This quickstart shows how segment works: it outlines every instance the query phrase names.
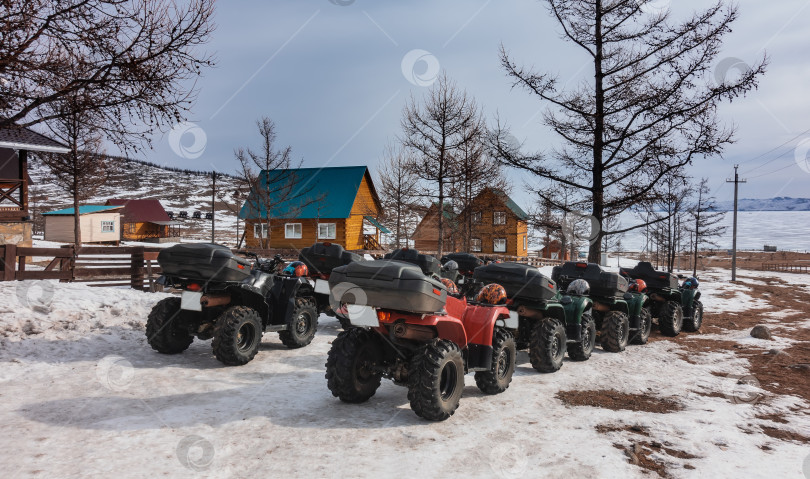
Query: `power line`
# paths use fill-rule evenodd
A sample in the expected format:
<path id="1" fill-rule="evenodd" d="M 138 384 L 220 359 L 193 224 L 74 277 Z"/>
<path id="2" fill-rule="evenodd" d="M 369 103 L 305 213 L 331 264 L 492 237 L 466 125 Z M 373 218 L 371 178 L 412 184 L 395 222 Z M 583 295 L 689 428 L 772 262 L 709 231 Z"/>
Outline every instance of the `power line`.
<path id="1" fill-rule="evenodd" d="M 761 154 L 758 156 L 742 162 L 744 164 L 750 163 L 759 159 L 787 145 L 791 143 L 807 133 L 810 133 L 810 128 L 800 133 L 791 139 L 780 145 L 766 152 Z"/>

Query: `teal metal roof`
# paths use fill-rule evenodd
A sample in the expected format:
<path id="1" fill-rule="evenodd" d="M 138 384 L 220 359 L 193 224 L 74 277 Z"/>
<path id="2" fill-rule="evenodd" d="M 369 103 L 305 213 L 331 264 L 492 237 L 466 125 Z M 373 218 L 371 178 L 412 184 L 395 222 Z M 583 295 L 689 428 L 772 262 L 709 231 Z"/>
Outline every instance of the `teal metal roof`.
<path id="1" fill-rule="evenodd" d="M 379 229 L 381 233 L 389 234 L 392 232 L 380 223 L 374 218 L 370 216 L 365 216 L 366 221 L 367 220 L 373 225 Z"/>
<path id="2" fill-rule="evenodd" d="M 270 218 L 289 219 L 341 218 L 348 218 L 363 179 L 369 173 L 366 166 L 311 168 L 265 171 L 261 173 L 261 187 L 266 189 L 269 200 L 265 201 L 256 191 L 252 191 L 238 214 L 241 219 L 267 218 L 266 204 L 273 205 L 269 214 Z M 376 193 L 369 177 L 369 185 L 377 202 Z"/>
<path id="3" fill-rule="evenodd" d="M 95 213 L 111 210 L 121 209 L 121 206 L 88 205 L 79 207 L 79 215 Z M 43 215 L 74 215 L 74 208 L 67 208 L 65 209 L 48 212 L 43 213 Z"/>
<path id="4" fill-rule="evenodd" d="M 497 189 L 493 188 L 492 190 L 498 195 L 500 196 L 506 206 L 517 216 L 522 220 L 528 220 L 529 216 L 526 212 L 511 199 L 504 191 Z"/>

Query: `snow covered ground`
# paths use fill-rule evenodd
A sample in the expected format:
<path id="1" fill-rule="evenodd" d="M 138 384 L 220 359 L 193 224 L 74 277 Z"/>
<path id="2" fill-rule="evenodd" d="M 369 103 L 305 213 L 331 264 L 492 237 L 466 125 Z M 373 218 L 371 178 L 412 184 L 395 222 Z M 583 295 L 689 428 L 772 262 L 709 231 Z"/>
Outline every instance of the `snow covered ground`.
<path id="1" fill-rule="evenodd" d="M 656 477 L 630 462 L 624 448 L 643 440 L 663 446 L 651 455 L 674 477 L 804 477 L 810 469 L 810 446 L 765 435 L 751 425 L 773 425 L 755 416 L 765 410 L 789 421 L 778 426 L 810 437 L 808 403 L 796 396 L 776 396 L 739 380 L 749 374 L 746 361 L 725 350 L 709 351 L 685 362 L 682 336 L 630 347 L 619 355 L 597 349 L 589 362 L 566 362 L 555 374 L 539 374 L 532 369 L 523 351 L 511 387 L 502 395 L 486 396 L 479 392 L 469 374 L 460 408 L 450 420 L 440 423 L 424 422 L 409 409 L 405 389 L 384 380 L 377 394 L 364 405 L 343 404 L 329 393 L 324 376 L 326 354 L 340 327 L 334 320 L 322 315 L 318 333 L 311 346 L 293 351 L 283 347 L 275 334 L 267 334 L 256 360 L 242 367 L 224 367 L 212 357 L 209 342 L 195 341 L 187 352 L 173 357 L 154 353 L 145 342 L 144 323 L 151 306 L 166 295 L 62 283 L 25 281 L 0 283 L 0 455 L 4 477 L 390 477 Z M 560 391 L 609 390 L 672 401 L 680 407 L 666 412 L 637 412 L 588 406 L 569 406 L 556 397 Z M 713 311 L 737 309 L 743 298 L 749 310 L 765 307 L 759 302 L 751 302 L 742 288 L 722 281 L 723 272 L 711 272 L 701 282 L 705 302 Z M 769 348 L 791 343 L 787 337 L 763 345 L 743 331 L 729 331 L 716 339 Z M 810 284 L 810 276 L 792 275 L 797 283 Z"/>

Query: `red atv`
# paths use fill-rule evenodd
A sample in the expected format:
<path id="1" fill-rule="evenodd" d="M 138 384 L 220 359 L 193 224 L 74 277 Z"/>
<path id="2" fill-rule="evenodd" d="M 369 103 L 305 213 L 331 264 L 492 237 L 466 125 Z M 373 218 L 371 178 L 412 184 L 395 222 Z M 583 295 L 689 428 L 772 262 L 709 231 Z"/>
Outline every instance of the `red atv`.
<path id="1" fill-rule="evenodd" d="M 419 417 L 437 421 L 448 419 L 458 407 L 464 385 L 464 374 L 474 371 L 477 387 L 486 394 L 498 394 L 508 389 L 515 368 L 516 348 L 511 329 L 516 329 L 518 318 L 505 307 L 486 303 L 486 295 L 479 297 L 482 301 L 470 304 L 453 286 L 449 292 L 442 282 L 426 276 L 418 266 L 393 259 L 354 263 L 334 269 L 330 277 L 331 299 L 335 305 L 345 304 L 345 313 L 354 327 L 339 334 L 332 344 L 326 365 L 326 376 L 330 392 L 344 402 L 355 403 L 365 402 L 374 395 L 384 377 L 408 388 L 409 405 Z"/>

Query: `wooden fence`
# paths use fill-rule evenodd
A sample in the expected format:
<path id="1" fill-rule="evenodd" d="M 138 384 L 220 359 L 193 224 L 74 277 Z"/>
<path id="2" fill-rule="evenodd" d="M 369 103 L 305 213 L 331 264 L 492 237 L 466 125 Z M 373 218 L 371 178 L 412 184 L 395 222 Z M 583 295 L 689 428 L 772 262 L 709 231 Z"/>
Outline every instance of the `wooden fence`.
<path id="1" fill-rule="evenodd" d="M 76 248 L 72 245 L 59 248 L 42 248 L 20 247 L 13 245 L 2 245 L 0 249 L 0 281 L 57 279 L 63 282 L 79 282 L 86 283 L 90 286 L 129 286 L 134 289 L 150 291 L 155 291 L 155 280 L 160 274 L 160 268 L 156 261 L 160 248 L 132 247 L 96 247 L 92 246 Z"/>
<path id="2" fill-rule="evenodd" d="M 787 263 L 763 263 L 762 269 L 766 271 L 786 272 L 795 273 L 810 273 L 810 265 L 806 265 Z"/>

